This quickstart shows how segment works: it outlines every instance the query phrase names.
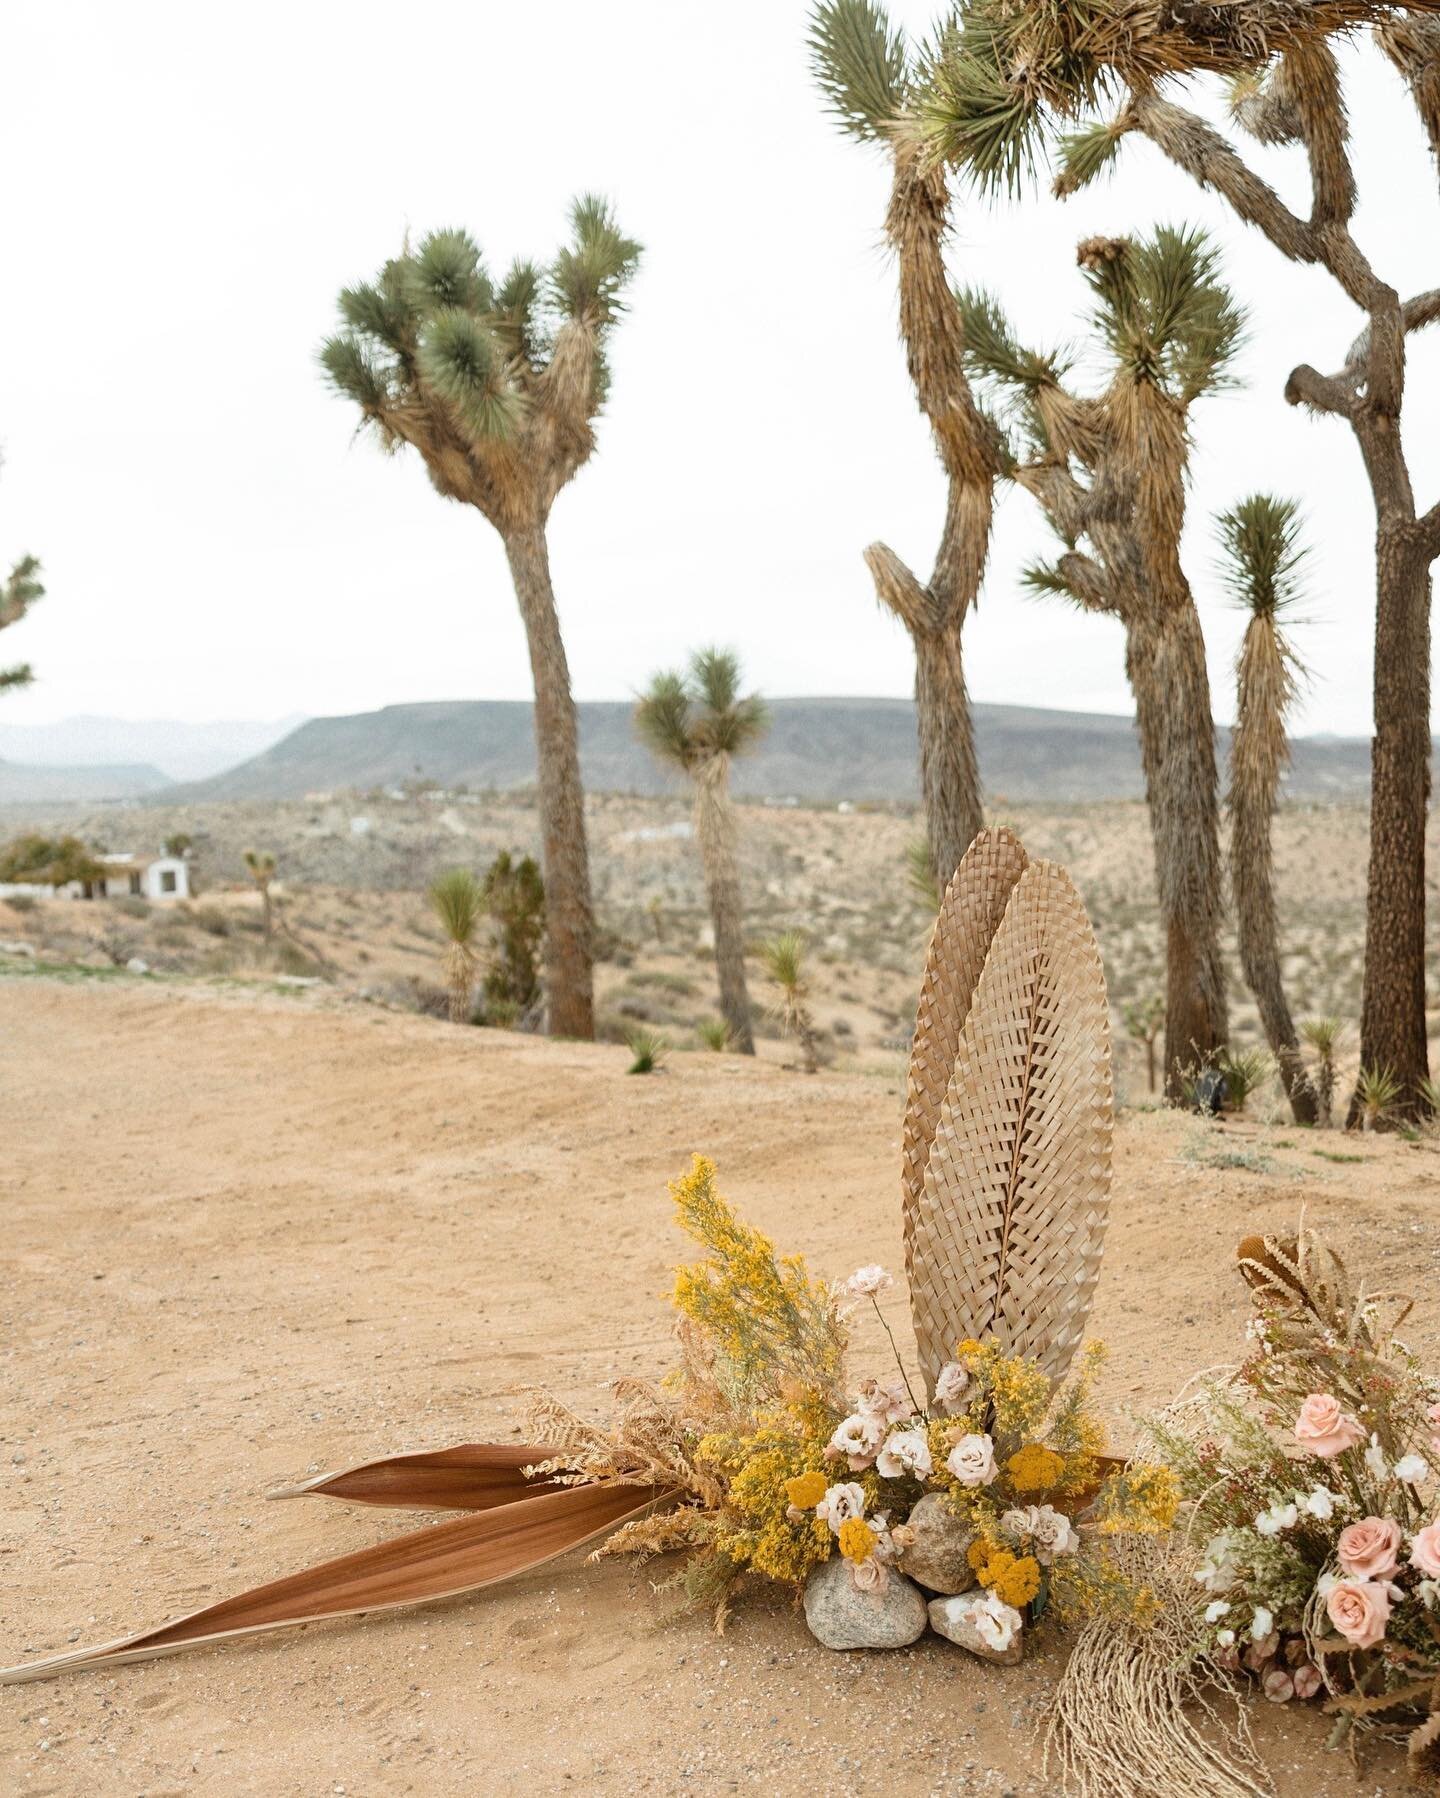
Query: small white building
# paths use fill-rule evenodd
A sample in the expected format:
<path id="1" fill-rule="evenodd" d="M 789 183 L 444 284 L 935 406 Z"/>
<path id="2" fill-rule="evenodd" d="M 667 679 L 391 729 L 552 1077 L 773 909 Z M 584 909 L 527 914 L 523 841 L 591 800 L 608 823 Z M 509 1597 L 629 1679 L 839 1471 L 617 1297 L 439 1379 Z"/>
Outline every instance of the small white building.
<path id="1" fill-rule="evenodd" d="M 124 853 L 100 855 L 96 859 L 105 872 L 100 878 L 87 881 L 73 881 L 57 888 L 35 883 L 0 883 L 0 898 L 27 896 L 39 898 L 110 899 L 132 896 L 159 902 L 177 901 L 190 897 L 189 867 L 185 858 L 162 853 L 152 856 Z"/>

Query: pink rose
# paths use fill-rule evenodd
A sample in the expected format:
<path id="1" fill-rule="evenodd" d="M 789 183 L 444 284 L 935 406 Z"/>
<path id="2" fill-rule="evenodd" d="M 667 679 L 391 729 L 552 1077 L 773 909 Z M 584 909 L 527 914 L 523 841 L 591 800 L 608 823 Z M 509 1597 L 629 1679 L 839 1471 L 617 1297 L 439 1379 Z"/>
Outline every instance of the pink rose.
<path id="1" fill-rule="evenodd" d="M 1383 1638 L 1391 1610 L 1391 1601 L 1386 1587 L 1369 1581 L 1341 1580 L 1333 1585 L 1326 1600 L 1327 1613 L 1340 1634 L 1353 1646 L 1360 1649 L 1374 1648 Z"/>
<path id="2" fill-rule="evenodd" d="M 1389 1579 L 1397 1572 L 1401 1533 L 1399 1525 L 1391 1520 L 1371 1516 L 1349 1525 L 1341 1532 L 1337 1542 L 1337 1557 L 1343 1571 L 1352 1578 L 1360 1581 Z"/>
<path id="3" fill-rule="evenodd" d="M 1410 1564 L 1430 1579 L 1440 1579 L 1440 1522 L 1433 1522 L 1415 1533 L 1411 1543 Z"/>
<path id="4" fill-rule="evenodd" d="M 1365 1432 L 1356 1419 L 1342 1410 L 1339 1400 L 1330 1394 L 1310 1394 L 1303 1402 L 1294 1430 L 1295 1439 L 1309 1453 L 1324 1458 L 1333 1458 L 1365 1440 Z"/>

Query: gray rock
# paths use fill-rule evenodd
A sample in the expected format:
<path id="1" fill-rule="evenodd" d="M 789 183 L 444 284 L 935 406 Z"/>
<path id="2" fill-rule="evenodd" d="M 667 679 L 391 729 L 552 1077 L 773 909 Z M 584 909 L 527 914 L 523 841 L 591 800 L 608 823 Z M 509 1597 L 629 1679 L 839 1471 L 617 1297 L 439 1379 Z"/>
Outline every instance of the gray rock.
<path id="1" fill-rule="evenodd" d="M 838 1650 L 905 1647 L 919 1639 L 926 1627 L 927 1617 L 924 1596 L 908 1579 L 892 1570 L 880 1590 L 863 1592 L 855 1585 L 849 1565 L 837 1555 L 811 1572 L 804 1592 L 804 1612 L 812 1633 L 823 1645 Z"/>
<path id="2" fill-rule="evenodd" d="M 899 1561 L 904 1573 L 930 1592 L 954 1596 L 967 1591 L 976 1583 L 976 1575 L 968 1563 L 967 1556 L 975 1535 L 950 1508 L 944 1495 L 938 1492 L 925 1494 L 915 1505 L 907 1521 L 916 1536 L 914 1543 L 905 1549 Z"/>
<path id="3" fill-rule="evenodd" d="M 1003 1651 L 994 1650 L 982 1638 L 974 1626 L 962 1613 L 972 1600 L 958 1595 L 936 1597 L 928 1604 L 928 1618 L 931 1628 L 937 1633 L 982 1659 L 1000 1665 L 1018 1665 L 1023 1655 L 1023 1629 L 1017 1629 L 1008 1648 Z"/>

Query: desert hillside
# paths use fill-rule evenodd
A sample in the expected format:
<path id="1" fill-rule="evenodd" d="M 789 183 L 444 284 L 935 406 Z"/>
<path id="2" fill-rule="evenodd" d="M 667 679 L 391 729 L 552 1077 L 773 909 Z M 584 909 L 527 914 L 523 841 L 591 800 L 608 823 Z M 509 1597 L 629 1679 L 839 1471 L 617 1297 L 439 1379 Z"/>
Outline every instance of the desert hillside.
<path id="1" fill-rule="evenodd" d="M 391 1449 L 520 1434 L 526 1394 L 540 1386 L 596 1411 L 616 1374 L 663 1372 L 671 1353 L 663 1294 L 680 1250 L 663 1187 L 696 1148 L 716 1156 L 730 1197 L 827 1275 L 898 1256 L 899 1073 L 795 1075 L 769 1062 L 684 1055 L 651 1079 L 626 1079 L 624 1051 L 437 1025 L 308 988 L 279 992 L 126 976 L 80 985 L 21 971 L 0 982 L 0 1082 L 7 1096 L 3 1428 L 11 1477 L 0 1632 L 7 1662 L 113 1636 L 407 1526 L 408 1517 L 317 1501 L 263 1502 L 269 1488 Z M 0 1715 L 0 1786 L 14 1793 L 455 1794 L 508 1789 L 629 1793 L 1049 1793 L 1032 1734 L 1061 1663 L 1052 1649 L 1009 1671 L 964 1659 L 932 1635 L 908 1652 L 854 1658 L 824 1653 L 783 1605 L 747 1604 L 723 1640 L 697 1619 L 659 1627 L 644 1572 L 567 1560 L 499 1591 L 383 1618 L 326 1626 L 10 1691 Z M 1431 1143 L 1345 1141 L 1133 1111 L 1122 1114 L 1109 1245 L 1092 1328 L 1111 1348 L 1104 1399 L 1122 1442 L 1130 1410 L 1165 1399 L 1187 1375 L 1239 1351 L 1245 1304 L 1229 1260 L 1241 1231 L 1284 1227 L 1302 1206 L 1374 1280 L 1416 1292 L 1415 1345 L 1440 1348 L 1440 1157 Z M 1322 1716 L 1259 1706 L 1256 1724 L 1283 1798 L 1351 1798 L 1393 1790 L 1396 1763 L 1379 1755 L 1357 1785 L 1347 1761 L 1324 1755 Z M 864 1334 L 855 1363 L 878 1363 L 883 1343 Z"/>

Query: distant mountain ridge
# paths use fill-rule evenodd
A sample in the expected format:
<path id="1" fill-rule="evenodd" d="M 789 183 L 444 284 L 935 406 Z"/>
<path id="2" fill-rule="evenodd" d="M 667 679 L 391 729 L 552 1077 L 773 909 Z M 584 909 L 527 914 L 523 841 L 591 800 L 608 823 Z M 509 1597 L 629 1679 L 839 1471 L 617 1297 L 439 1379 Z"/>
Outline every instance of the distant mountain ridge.
<path id="1" fill-rule="evenodd" d="M 21 804 L 76 801 L 85 802 L 129 800 L 172 788 L 170 776 L 147 764 L 49 765 L 0 761 L 0 803 Z"/>
<path id="2" fill-rule="evenodd" d="M 300 798 L 314 792 L 365 791 L 423 778 L 451 788 L 510 790 L 534 784 L 535 762 L 529 702 L 459 701 L 390 706 L 374 712 L 309 720 L 260 754 L 220 775 L 167 791 L 165 798 L 190 801 Z M 734 785 L 739 795 L 821 802 L 915 802 L 919 797 L 914 706 L 908 699 L 838 697 L 771 699 L 771 729 L 757 752 L 735 764 Z M 1133 720 L 1123 717 L 982 704 L 974 707 L 978 752 L 986 791 L 992 802 L 1069 802 L 1143 797 L 1143 782 Z M 635 739 L 629 702 L 589 702 L 578 705 L 583 780 L 589 790 L 651 794 L 674 790 L 674 784 Z M 1297 739 L 1287 793 L 1297 799 L 1365 801 L 1369 785 L 1369 743 L 1358 739 Z"/>
<path id="3" fill-rule="evenodd" d="M 160 775 L 162 781 L 193 781 L 219 774 L 254 756 L 294 730 L 303 717 L 295 715 L 272 721 L 240 720 L 191 721 L 158 719 L 138 720 L 83 714 L 48 723 L 26 724 L 0 719 L 0 762 L 55 768 L 143 767 Z"/>

